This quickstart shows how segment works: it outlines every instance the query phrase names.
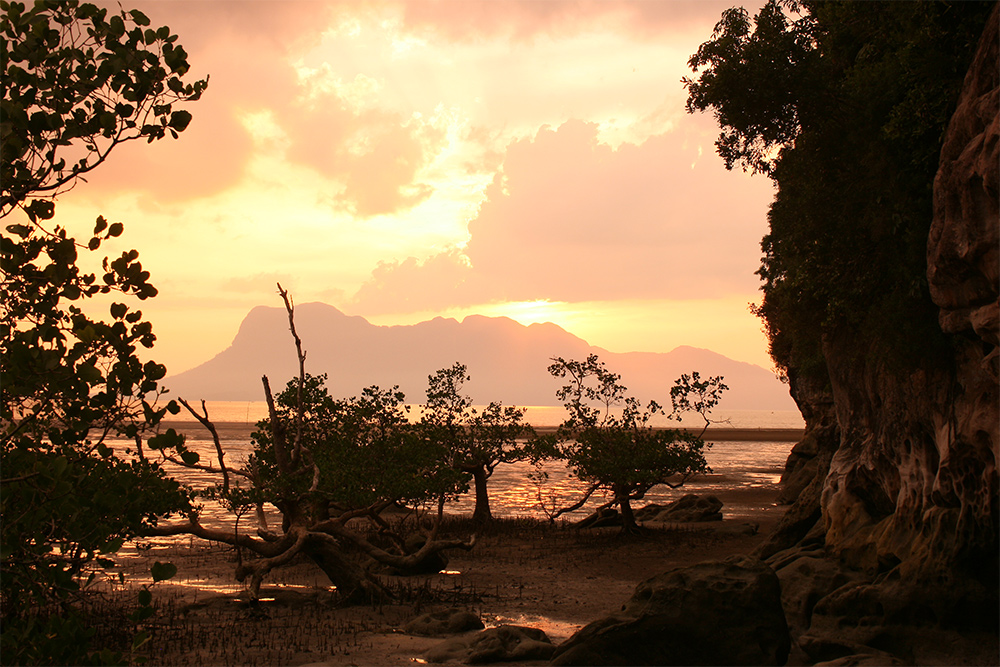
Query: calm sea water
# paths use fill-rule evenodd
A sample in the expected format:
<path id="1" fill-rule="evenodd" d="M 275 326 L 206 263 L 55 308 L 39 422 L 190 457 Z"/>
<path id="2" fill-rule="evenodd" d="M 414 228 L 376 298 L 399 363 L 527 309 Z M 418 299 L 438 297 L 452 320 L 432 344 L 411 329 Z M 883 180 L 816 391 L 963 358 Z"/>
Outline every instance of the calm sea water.
<path id="1" fill-rule="evenodd" d="M 690 480 L 680 490 L 659 487 L 650 492 L 642 503 L 664 503 L 688 493 L 710 493 L 736 489 L 775 488 L 793 442 L 743 441 L 714 442 L 705 455 L 713 474 Z M 536 485 L 527 476 L 534 468 L 526 462 L 499 466 L 489 481 L 491 508 L 495 516 L 509 517 L 520 516 L 545 518 L 541 503 L 562 507 L 572 503 L 581 496 L 581 486 L 561 463 L 549 463 L 542 468 L 549 476 L 543 486 Z M 249 434 L 255 421 L 267 415 L 264 402 L 208 402 L 209 415 L 215 422 L 244 425 L 224 435 L 225 459 L 228 467 L 238 468 L 251 451 Z M 736 411 L 712 416 L 713 420 L 726 420 L 722 425 L 736 428 L 791 429 L 804 427 L 798 412 Z M 201 454 L 203 461 L 217 462 L 214 445 L 208 432 L 192 424 L 187 441 L 188 446 Z M 178 478 L 197 488 L 203 488 L 222 480 L 212 474 L 180 468 L 167 462 L 166 468 Z M 531 407 L 527 415 L 528 421 L 538 427 L 559 425 L 565 415 L 564 408 Z M 232 515 L 213 503 L 207 503 L 202 513 L 205 525 L 231 525 Z M 448 505 L 447 511 L 472 513 L 475 497 L 470 493 Z M 571 520 L 586 516 L 605 500 L 596 494 L 586 506 L 565 517 Z M 759 508 L 728 505 L 724 510 L 726 518 L 740 518 Z M 129 447 L 132 443 L 122 441 L 114 443 L 119 450 Z M 702 426 L 697 420 L 688 420 L 682 424 Z M 664 419 L 662 425 L 677 425 Z M 186 421 L 195 421 L 188 414 Z M 279 522 L 276 512 L 272 519 Z M 180 414 L 172 419 L 182 420 Z"/>
<path id="2" fill-rule="evenodd" d="M 711 419 L 726 422 L 720 425 L 738 428 L 768 428 L 772 429 L 803 428 L 804 423 L 799 412 L 794 410 L 776 411 L 745 410 L 741 411 L 721 411 L 710 415 Z M 216 422 L 234 423 L 252 425 L 269 415 L 265 401 L 207 401 L 206 405 L 210 418 Z M 528 406 L 526 420 L 532 425 L 541 427 L 556 426 L 564 420 L 566 413 L 564 407 L 541 406 Z M 681 425 L 692 426 L 700 426 L 704 423 L 698 415 L 682 420 Z M 187 411 L 183 410 L 177 415 L 168 418 L 178 421 L 196 421 Z M 653 424 L 658 426 L 677 425 L 677 422 L 668 420 L 664 417 L 659 417 L 653 420 Z M 419 406 L 411 406 L 411 416 L 419 416 Z"/>

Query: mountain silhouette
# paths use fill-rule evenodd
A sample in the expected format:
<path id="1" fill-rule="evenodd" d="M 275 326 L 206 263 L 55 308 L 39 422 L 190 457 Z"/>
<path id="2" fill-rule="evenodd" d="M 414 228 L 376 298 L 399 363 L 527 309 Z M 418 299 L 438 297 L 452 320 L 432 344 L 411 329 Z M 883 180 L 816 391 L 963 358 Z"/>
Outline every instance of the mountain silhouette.
<path id="1" fill-rule="evenodd" d="M 676 377 L 696 370 L 704 377 L 722 374 L 730 388 L 719 407 L 729 410 L 795 410 L 786 386 L 761 366 L 735 361 L 708 350 L 684 346 L 667 353 L 613 353 L 591 345 L 552 323 L 524 325 L 505 317 L 468 316 L 462 321 L 439 317 L 410 326 L 376 326 L 361 317 L 347 315 L 327 304 L 308 303 L 295 306 L 295 325 L 306 352 L 306 371 L 313 374 L 327 373 L 329 394 L 336 397 L 354 396 L 371 384 L 386 388 L 398 385 L 410 403 L 423 403 L 429 374 L 458 362 L 466 364 L 471 380 L 463 388 L 478 404 L 500 401 L 508 405 L 559 405 L 554 393 L 562 383 L 546 372 L 552 357 L 583 359 L 590 353 L 598 354 L 610 370 L 621 375 L 631 394 L 643 401 L 654 399 L 669 406 L 669 391 Z M 249 311 L 231 345 L 212 359 L 192 369 L 167 378 L 164 383 L 174 395 L 191 400 L 263 400 L 261 376 L 266 375 L 274 392 L 280 391 L 297 372 L 297 362 L 284 308 L 259 306 Z"/>

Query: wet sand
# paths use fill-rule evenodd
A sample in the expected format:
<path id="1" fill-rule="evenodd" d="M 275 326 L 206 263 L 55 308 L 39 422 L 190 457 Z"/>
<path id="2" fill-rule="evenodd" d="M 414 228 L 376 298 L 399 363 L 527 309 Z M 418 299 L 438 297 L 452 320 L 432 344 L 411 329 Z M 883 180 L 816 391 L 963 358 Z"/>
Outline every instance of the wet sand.
<path id="1" fill-rule="evenodd" d="M 671 568 L 750 552 L 779 520 L 786 508 L 774 505 L 778 488 L 731 489 L 717 495 L 726 505 L 742 508 L 738 518 L 703 524 L 649 525 L 643 535 L 623 537 L 617 528 L 582 529 L 530 520 L 508 520 L 482 532 L 472 552 L 453 551 L 446 572 L 416 577 L 382 577 L 398 598 L 393 604 L 342 608 L 319 570 L 302 556 L 268 576 L 261 591 L 263 600 L 256 608 L 245 604 L 241 585 L 233 580 L 234 554 L 229 547 L 181 537 L 140 550 L 138 555 L 124 560 L 122 569 L 135 589 L 152 561 L 171 561 L 179 567 L 176 578 L 153 586 L 159 610 L 152 623 L 153 639 L 142 651 L 153 665 L 414 665 L 425 651 L 442 639 L 405 635 L 400 628 L 409 620 L 426 611 L 459 606 L 477 612 L 487 625 L 516 624 L 542 628 L 556 644 L 589 622 L 618 609 L 641 581 Z M 451 527 L 458 534 L 468 534 L 468 523 Z"/>

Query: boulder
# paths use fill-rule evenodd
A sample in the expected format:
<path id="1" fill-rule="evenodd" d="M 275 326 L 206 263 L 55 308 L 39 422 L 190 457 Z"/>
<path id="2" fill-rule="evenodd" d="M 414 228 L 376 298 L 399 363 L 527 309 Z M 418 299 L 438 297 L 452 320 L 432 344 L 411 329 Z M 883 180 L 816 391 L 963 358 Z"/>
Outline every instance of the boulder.
<path id="1" fill-rule="evenodd" d="M 478 664 L 550 659 L 556 648 L 544 632 L 538 629 L 520 626 L 502 625 L 472 634 L 450 639 L 432 647 L 425 652 L 424 657 L 428 662 L 439 663 L 453 661 L 458 661 L 467 664 Z"/>
<path id="2" fill-rule="evenodd" d="M 452 608 L 425 613 L 413 619 L 404 625 L 403 630 L 406 634 L 429 636 L 439 636 L 451 634 L 457 634 L 484 628 L 484 624 L 477 614 L 464 609 Z"/>
<path id="3" fill-rule="evenodd" d="M 599 510 L 576 523 L 574 527 L 581 528 L 590 528 L 620 526 L 622 525 L 622 520 L 621 516 L 617 510 L 609 508 Z"/>
<path id="4" fill-rule="evenodd" d="M 881 652 L 896 656 L 907 664 L 947 664 L 941 660 L 953 660 L 956 655 L 975 656 L 985 652 L 995 661 L 997 655 L 996 588 L 956 572 L 935 581 L 927 579 L 913 580 L 903 576 L 897 569 L 870 582 L 863 580 L 841 586 L 816 602 L 808 630 L 798 638 L 798 645 L 813 662 L 840 660 L 854 656 Z"/>
<path id="5" fill-rule="evenodd" d="M 720 521 L 723 519 L 721 511 L 723 504 L 719 499 L 712 495 L 702 496 L 688 494 L 679 499 L 665 505 L 649 504 L 635 511 L 635 517 L 637 521 L 651 521 L 667 523 L 674 523 Z"/>
<path id="6" fill-rule="evenodd" d="M 781 603 L 780 584 L 774 571 L 762 561 L 746 556 L 735 556 L 719 562 L 708 562 L 669 571 L 641 583 L 620 612 L 587 625 L 558 647 L 552 665 L 784 665 L 790 649 L 790 638 Z"/>
<path id="7" fill-rule="evenodd" d="M 804 555 L 776 570 L 781 586 L 782 602 L 789 628 L 793 638 L 798 637 L 810 626 L 813 610 L 817 602 L 842 586 L 857 583 L 864 579 L 863 575 L 843 568 L 835 561 L 816 555 Z"/>

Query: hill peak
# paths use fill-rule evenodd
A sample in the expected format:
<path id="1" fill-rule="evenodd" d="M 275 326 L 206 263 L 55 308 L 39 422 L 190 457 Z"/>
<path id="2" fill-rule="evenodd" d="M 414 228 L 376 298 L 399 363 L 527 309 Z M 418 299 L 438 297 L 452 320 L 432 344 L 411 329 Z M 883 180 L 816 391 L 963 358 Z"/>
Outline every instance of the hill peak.
<path id="1" fill-rule="evenodd" d="M 464 388 L 477 404 L 495 401 L 519 405 L 558 405 L 554 392 L 561 384 L 546 372 L 552 356 L 581 359 L 596 353 L 640 399 L 666 399 L 675 377 L 698 370 L 703 376 L 724 375 L 730 389 L 723 401 L 726 409 L 795 409 L 786 387 L 764 368 L 726 358 L 710 350 L 684 345 L 666 353 L 615 353 L 593 346 L 551 322 L 523 325 L 510 318 L 469 315 L 460 322 L 452 318 L 437 317 L 412 325 L 375 326 L 360 316 L 349 316 L 330 304 L 311 302 L 295 306 L 295 325 L 307 353 L 306 372 L 328 374 L 328 388 L 333 396 L 350 396 L 373 384 L 384 387 L 398 385 L 412 403 L 422 401 L 428 375 L 457 362 L 465 363 L 472 378 Z M 191 370 L 167 378 L 164 385 L 183 398 L 215 400 L 261 400 L 260 375 L 268 375 L 272 387 L 279 386 L 296 374 L 297 363 L 284 308 L 259 306 L 249 311 L 231 345 L 211 360 Z"/>

